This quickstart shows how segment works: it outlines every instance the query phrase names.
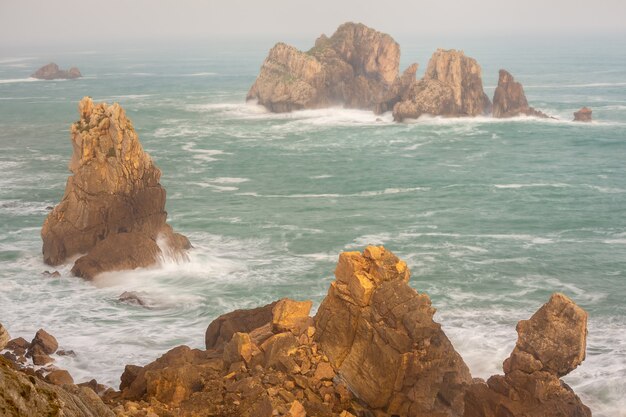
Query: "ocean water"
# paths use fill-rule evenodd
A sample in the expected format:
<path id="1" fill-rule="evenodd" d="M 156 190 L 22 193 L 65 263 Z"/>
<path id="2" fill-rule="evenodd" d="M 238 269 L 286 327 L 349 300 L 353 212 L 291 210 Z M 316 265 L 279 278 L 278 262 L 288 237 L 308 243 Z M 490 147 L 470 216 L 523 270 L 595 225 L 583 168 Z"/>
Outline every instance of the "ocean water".
<path id="1" fill-rule="evenodd" d="M 460 48 L 481 62 L 486 93 L 492 96 L 500 66 L 508 69 L 524 85 L 530 104 L 560 119 L 544 120 L 523 117 L 510 120 L 424 118 L 408 124 L 393 124 L 391 115 L 336 108 L 276 115 L 243 101 L 273 40 L 240 40 L 232 43 L 110 49 L 87 48 L 52 51 L 2 51 L 0 63 L 0 320 L 14 336 L 30 338 L 41 326 L 57 337 L 62 348 L 76 351 L 76 357 L 58 358 L 57 365 L 69 369 L 78 383 L 92 378 L 116 388 L 125 363 L 146 364 L 177 344 L 203 348 L 205 327 L 217 316 L 237 308 L 253 307 L 284 297 L 313 300 L 316 309 L 328 289 L 339 251 L 360 250 L 367 244 L 384 245 L 410 264 L 413 288 L 430 294 L 440 323 L 477 378 L 499 373 L 516 340 L 515 323 L 532 315 L 556 290 L 569 296 L 590 313 L 587 360 L 565 379 L 598 417 L 626 416 L 626 43 L 612 40 L 509 42 L 497 40 L 424 40 L 402 37 L 403 67 L 416 60 L 422 69 L 437 46 Z M 98 101 L 119 102 L 133 121 L 143 145 L 163 171 L 162 182 L 168 193 L 169 222 L 194 243 L 189 263 L 166 261 L 154 268 L 105 274 L 92 283 L 69 276 L 70 266 L 62 267 L 60 279 L 45 278 L 41 272 L 52 269 L 42 263 L 40 229 L 49 208 L 62 199 L 71 149 L 68 126 L 77 119 L 77 103 L 86 94 Z M 72 81 L 34 81 L 27 76 L 52 59 L 63 67 L 77 65 L 86 77 Z M 149 301 L 150 310 L 117 302 L 123 291 L 138 291 Z M 594 123 L 572 124 L 572 112 L 585 105 L 593 108 Z M 307 47 L 313 42 L 295 40 L 296 46 Z"/>

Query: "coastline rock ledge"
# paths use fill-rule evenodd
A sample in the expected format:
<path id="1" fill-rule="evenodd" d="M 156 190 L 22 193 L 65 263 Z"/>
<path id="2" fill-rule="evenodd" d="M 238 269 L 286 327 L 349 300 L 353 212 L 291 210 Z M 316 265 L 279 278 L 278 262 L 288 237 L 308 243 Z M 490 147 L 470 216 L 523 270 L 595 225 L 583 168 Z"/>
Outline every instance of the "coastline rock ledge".
<path id="1" fill-rule="evenodd" d="M 79 256 L 71 270 L 74 275 L 89 279 L 102 272 L 149 266 L 157 262 L 164 250 L 168 256 L 186 256 L 185 251 L 191 247 L 188 238 L 174 232 L 166 222 L 167 215 L 165 208 L 166 192 L 159 182 L 161 173 L 147 153 L 143 150 L 132 124 L 119 104 L 94 104 L 91 98 L 85 97 L 79 103 L 80 120 L 71 125 L 71 136 L 73 152 L 69 166 L 72 175 L 68 179 L 63 199 L 50 213 L 43 224 L 42 233 L 44 262 L 50 265 L 58 265 L 73 257 Z"/>

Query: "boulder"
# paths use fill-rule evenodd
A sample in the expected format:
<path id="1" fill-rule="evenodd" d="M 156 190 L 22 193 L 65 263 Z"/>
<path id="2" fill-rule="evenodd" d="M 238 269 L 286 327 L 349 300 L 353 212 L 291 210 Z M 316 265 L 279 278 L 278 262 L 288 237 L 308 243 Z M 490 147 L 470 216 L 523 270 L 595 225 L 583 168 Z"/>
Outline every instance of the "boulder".
<path id="1" fill-rule="evenodd" d="M 373 409 L 393 415 L 411 416 L 432 415 L 460 415 L 463 411 L 463 392 L 471 381 L 469 370 L 437 323 L 432 320 L 435 312 L 427 295 L 418 293 L 408 285 L 410 274 L 406 264 L 383 247 L 369 246 L 362 252 L 345 252 L 340 255 L 333 282 L 315 317 L 316 340 L 340 378 L 344 380 L 356 397 Z"/>
<path id="2" fill-rule="evenodd" d="M 45 376 L 45 381 L 50 383 L 54 385 L 58 385 L 60 386 L 68 384 L 74 384 L 74 381 L 68 371 L 60 369 L 51 371 L 51 372 Z"/>
<path id="3" fill-rule="evenodd" d="M 591 122 L 592 120 L 592 111 L 589 107 L 584 107 L 574 113 L 574 121 L 581 122 Z"/>
<path id="4" fill-rule="evenodd" d="M 66 385 L 62 387 L 50 384 L 40 379 L 15 370 L 4 358 L 0 357 L 0 414 L 4 417 L 29 417 L 52 416 L 79 417 L 114 417 L 115 415 L 92 390 L 71 385 Z"/>
<path id="5" fill-rule="evenodd" d="M 30 343 L 22 337 L 18 337 L 11 340 L 7 343 L 6 348 L 12 352 L 17 355 L 25 355 L 30 346 Z"/>
<path id="6" fill-rule="evenodd" d="M 505 118 L 514 117 L 522 115 L 532 116 L 542 118 L 550 118 L 547 115 L 529 106 L 522 85 L 514 80 L 513 76 L 502 68 L 499 72 L 499 79 L 497 87 L 494 94 L 493 103 L 493 116 L 497 118 Z"/>
<path id="7" fill-rule="evenodd" d="M 0 350 L 6 349 L 5 348 L 11 339 L 7 329 L 0 323 Z"/>
<path id="8" fill-rule="evenodd" d="M 312 301 L 304 301 L 300 302 L 288 299 L 282 299 L 276 303 L 272 310 L 272 328 L 273 332 L 278 333 L 286 331 L 291 331 L 296 334 L 302 333 L 308 326 L 310 318 L 309 315 L 312 305 Z"/>
<path id="9" fill-rule="evenodd" d="M 403 81 L 399 79 L 400 48 L 391 36 L 377 31 L 362 24 L 346 23 L 341 25 L 331 37 L 323 35 L 316 40 L 314 47 L 307 52 L 303 52 L 283 43 L 279 43 L 271 49 L 261 68 L 260 73 L 247 96 L 247 100 L 255 100 L 272 112 L 286 112 L 302 109 L 310 109 L 342 105 L 349 108 L 369 109 L 386 112 L 388 102 L 398 93 L 393 93 Z"/>
<path id="10" fill-rule="evenodd" d="M 248 333 L 267 324 L 270 324 L 273 318 L 273 308 L 279 302 L 275 302 L 264 306 L 247 310 L 243 309 L 230 312 L 220 316 L 212 322 L 208 326 L 205 336 L 205 341 L 206 349 L 217 349 L 221 348 L 232 339 L 233 335 L 238 332 Z"/>
<path id="11" fill-rule="evenodd" d="M 41 347 L 42 351 L 47 354 L 51 354 L 55 353 L 58 348 L 58 343 L 55 337 L 50 334 L 43 329 L 39 329 L 30 344 L 30 350 L 37 346 Z"/>
<path id="12" fill-rule="evenodd" d="M 166 222 L 165 201 L 165 191 L 159 182 L 161 173 L 147 153 L 143 150 L 132 124 L 119 105 L 95 104 L 88 96 L 79 103 L 80 120 L 71 126 L 73 153 L 69 166 L 72 175 L 68 179 L 63 199 L 48 215 L 42 228 L 43 250 L 44 261 L 50 265 L 58 265 L 77 255 L 84 254 L 76 262 L 72 270 L 75 275 L 90 279 L 102 272 L 148 266 L 157 262 L 164 247 L 178 254 L 182 254 L 191 246 L 184 236 L 175 233 Z"/>
<path id="13" fill-rule="evenodd" d="M 404 95 L 402 100 L 393 107 L 394 120 L 401 121 L 408 118 L 415 119 L 424 114 L 453 117 L 475 116 L 488 114 L 491 110 L 491 102 L 484 92 L 481 75 L 481 68 L 475 59 L 466 56 L 462 51 L 438 49 L 430 59 L 424 77 L 419 81 L 414 82 Z"/>
<path id="14" fill-rule="evenodd" d="M 46 80 L 63 79 L 73 79 L 83 77 L 78 68 L 72 67 L 68 70 L 61 70 L 56 63 L 49 63 L 39 69 L 30 76 L 34 78 Z"/>
<path id="15" fill-rule="evenodd" d="M 557 293 L 528 320 L 520 321 L 517 326 L 518 338 L 515 348 L 503 365 L 504 375 L 494 375 L 485 382 L 476 382 L 469 387 L 465 397 L 464 417 L 492 417 L 496 416 L 519 417 L 539 417 L 543 416 L 562 417 L 590 417 L 591 413 L 569 386 L 559 379 L 573 370 L 585 359 L 587 328 L 587 313 L 566 296 Z"/>

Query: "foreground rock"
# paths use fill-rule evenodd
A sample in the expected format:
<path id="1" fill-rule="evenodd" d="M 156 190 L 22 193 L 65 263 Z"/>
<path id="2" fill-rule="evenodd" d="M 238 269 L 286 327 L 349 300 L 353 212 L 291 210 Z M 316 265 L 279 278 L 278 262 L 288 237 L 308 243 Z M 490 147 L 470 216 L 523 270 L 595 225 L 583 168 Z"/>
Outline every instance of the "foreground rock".
<path id="1" fill-rule="evenodd" d="M 587 327 L 587 313 L 563 294 L 554 294 L 548 303 L 543 306 L 528 320 L 520 321 L 517 326 L 518 340 L 513 352 L 503 365 L 505 375 L 492 376 L 486 383 L 477 383 L 472 385 L 465 396 L 465 417 L 490 417 L 497 416 L 520 417 L 584 417 L 591 416 L 590 410 L 583 404 L 570 387 L 559 379 L 576 368 L 585 358 Z"/>
<path id="2" fill-rule="evenodd" d="M 0 357 L 0 414 L 4 417 L 30 417 L 53 416 L 76 417 L 114 417 L 115 415 L 102 401 L 94 391 L 88 388 L 83 388 L 72 385 L 67 376 L 56 375 L 52 378 L 60 384 L 69 383 L 71 385 L 58 386 L 48 383 L 32 375 L 28 375 L 14 369 L 14 365 Z"/>
<path id="3" fill-rule="evenodd" d="M 461 415 L 463 411 L 463 392 L 472 379 L 469 370 L 438 324 L 433 321 L 434 309 L 428 296 L 417 292 L 408 285 L 410 275 L 406 264 L 382 247 L 367 247 L 364 253 L 348 252 L 341 254 L 335 274 L 337 280 L 332 283 L 327 296 L 322 303 L 316 316 L 316 338 L 340 377 L 346 382 L 356 396 L 372 409 L 381 410 L 391 415 L 413 416 L 432 415 Z"/>
<path id="4" fill-rule="evenodd" d="M 592 110 L 587 107 L 584 107 L 574 113 L 574 121 L 581 122 L 591 122 L 592 120 Z"/>
<path id="5" fill-rule="evenodd" d="M 94 104 L 91 98 L 85 97 L 79 104 L 80 120 L 71 126 L 73 153 L 69 166 L 72 174 L 68 179 L 63 199 L 52 211 L 45 220 L 42 231 L 44 261 L 50 265 L 58 265 L 77 255 L 84 254 L 75 262 L 72 273 L 89 280 L 101 272 L 145 267 L 156 263 L 162 253 L 161 247 L 166 247 L 174 256 L 183 254 L 190 246 L 189 241 L 183 236 L 174 232 L 166 222 L 165 202 L 166 194 L 159 182 L 161 173 L 150 157 L 142 148 L 131 121 L 127 119 L 124 110 L 118 105 Z"/>
<path id="6" fill-rule="evenodd" d="M 56 63 L 50 63 L 38 69 L 38 70 L 30 76 L 39 79 L 47 80 L 62 79 L 74 79 L 82 77 L 82 75 L 77 67 L 72 67 L 68 70 L 61 70 Z"/>
<path id="7" fill-rule="evenodd" d="M 497 118 L 506 118 L 524 115 L 545 118 L 549 118 L 549 116 L 529 106 L 522 85 L 514 80 L 513 76 L 505 70 L 501 69 L 499 72 L 499 78 L 498 85 L 494 93 L 493 106 L 493 116 Z"/>
<path id="8" fill-rule="evenodd" d="M 402 100 L 393 107 L 394 120 L 402 121 L 408 118 L 416 119 L 425 114 L 435 116 L 458 117 L 486 115 L 491 112 L 491 102 L 484 92 L 481 75 L 481 68 L 475 59 L 465 56 L 462 51 L 438 49 L 433 55 L 430 60 L 424 76 L 421 80 L 413 82 L 410 87 L 402 96 Z"/>
<path id="9" fill-rule="evenodd" d="M 0 350 L 3 350 L 7 344 L 8 344 L 11 339 L 8 330 L 7 331 L 1 323 L 0 324 Z"/>
<path id="10" fill-rule="evenodd" d="M 247 100 L 255 100 L 272 112 L 289 112 L 295 110 L 320 108 L 341 105 L 352 108 L 386 111 L 390 101 L 399 94 L 399 89 L 405 81 L 399 75 L 400 48 L 391 36 L 377 31 L 362 24 L 346 23 L 339 27 L 330 38 L 324 35 L 317 39 L 313 48 L 305 53 L 283 43 L 279 43 L 271 49 L 261 68 L 259 75 L 247 96 Z"/>

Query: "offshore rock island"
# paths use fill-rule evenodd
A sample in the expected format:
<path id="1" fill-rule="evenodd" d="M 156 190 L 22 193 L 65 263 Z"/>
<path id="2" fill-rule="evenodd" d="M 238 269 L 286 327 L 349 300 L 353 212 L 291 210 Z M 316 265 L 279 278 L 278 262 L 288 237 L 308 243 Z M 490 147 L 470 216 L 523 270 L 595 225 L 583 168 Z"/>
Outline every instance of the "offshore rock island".
<path id="1" fill-rule="evenodd" d="M 0 411 L 7 416 L 55 416 L 140 417 L 182 417 L 235 416 L 258 417 L 288 416 L 353 417 L 431 416 L 452 417 L 542 417 L 589 417 L 592 413 L 560 378 L 575 369 L 585 358 L 588 314 L 563 294 L 556 294 L 528 320 L 520 321 L 517 326 L 518 338 L 515 348 L 503 365 L 505 376 L 493 375 L 487 382 L 472 378 L 468 368 L 433 316 L 435 311 L 428 296 L 409 287 L 410 271 L 405 263 L 383 247 L 368 246 L 363 252 L 347 252 L 340 254 L 334 280 L 315 317 L 310 317 L 311 302 L 285 299 L 251 310 L 238 310 L 221 316 L 209 325 L 206 335 L 206 350 L 178 346 L 146 366 L 126 365 L 118 391 L 101 386 L 95 380 L 75 386 L 69 374 L 52 368 L 33 370 L 21 356 L 34 345 L 53 346 L 47 351 L 55 352 L 57 341 L 40 331 L 30 344 L 21 338 L 8 341 L 8 352 L 0 360 Z"/>
<path id="2" fill-rule="evenodd" d="M 161 172 L 143 149 L 132 124 L 119 105 L 94 104 L 91 98 L 85 97 L 79 104 L 80 119 L 70 127 L 73 152 L 69 167 L 72 174 L 68 179 L 63 199 L 46 218 L 41 233 L 43 241 L 43 255 L 45 263 L 56 266 L 78 256 L 71 271 L 76 275 L 88 279 L 94 278 L 98 273 L 149 266 L 156 263 L 165 250 L 169 256 L 184 256 L 185 250 L 191 246 L 187 238 L 174 232 L 166 222 L 165 202 L 166 192 L 159 182 Z"/>
<path id="3" fill-rule="evenodd" d="M 403 73 L 399 74 L 400 56 L 400 46 L 390 35 L 379 32 L 360 23 L 343 23 L 330 38 L 323 35 L 316 40 L 313 48 L 305 52 L 283 43 L 276 44 L 270 51 L 261 68 L 259 75 L 247 94 L 247 100 L 255 101 L 272 112 L 280 113 L 306 109 L 314 109 L 338 106 L 357 109 L 371 110 L 378 114 L 392 110 L 394 120 L 416 119 L 423 115 L 457 117 L 493 116 L 499 118 L 513 117 L 523 115 L 544 118 L 550 117 L 529 106 L 522 88 L 507 71 L 501 69 L 499 83 L 492 103 L 483 90 L 481 67 L 475 59 L 468 57 L 461 51 L 439 49 L 432 55 L 422 79 L 416 80 L 417 64 L 410 65 Z"/>
<path id="4" fill-rule="evenodd" d="M 39 69 L 30 77 L 44 80 L 67 79 L 74 79 L 82 77 L 82 75 L 78 68 L 72 67 L 68 70 L 61 70 L 57 64 L 53 63 L 49 63 Z"/>

